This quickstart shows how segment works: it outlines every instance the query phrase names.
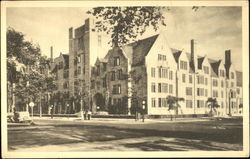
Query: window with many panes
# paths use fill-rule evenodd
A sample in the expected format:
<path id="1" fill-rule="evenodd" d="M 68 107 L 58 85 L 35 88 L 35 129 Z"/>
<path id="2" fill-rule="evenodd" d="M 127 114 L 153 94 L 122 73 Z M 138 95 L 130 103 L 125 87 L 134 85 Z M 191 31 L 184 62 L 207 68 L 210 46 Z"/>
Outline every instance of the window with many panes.
<path id="1" fill-rule="evenodd" d="M 187 95 L 191 96 L 192 94 L 192 88 L 190 87 L 186 87 L 186 95 Z"/>
<path id="2" fill-rule="evenodd" d="M 162 99 L 160 98 L 158 98 L 158 107 L 162 107 Z"/>
<path id="3" fill-rule="evenodd" d="M 156 92 L 156 87 L 155 83 L 151 83 L 151 92 Z"/>
<path id="4" fill-rule="evenodd" d="M 169 73 L 169 79 L 172 80 L 173 80 L 173 71 L 170 70 Z"/>
<path id="5" fill-rule="evenodd" d="M 169 84 L 169 93 L 171 93 L 172 95 L 173 91 L 173 85 L 171 84 Z"/>
<path id="6" fill-rule="evenodd" d="M 180 64 L 180 68 L 184 70 L 187 70 L 187 62 L 186 61 L 182 61 L 181 59 Z"/>
<path id="7" fill-rule="evenodd" d="M 203 66 L 203 69 L 205 74 L 209 74 L 209 67 L 207 66 Z"/>
<path id="8" fill-rule="evenodd" d="M 155 77 L 155 68 L 153 66 L 151 69 L 151 77 Z"/>
<path id="9" fill-rule="evenodd" d="M 156 107 L 156 99 L 155 98 L 151 98 L 152 106 L 152 107 Z"/>
<path id="10" fill-rule="evenodd" d="M 189 83 L 192 83 L 192 75 L 189 75 Z"/>
<path id="11" fill-rule="evenodd" d="M 218 81 L 214 79 L 213 78 L 213 82 L 212 82 L 214 87 L 217 87 L 218 85 Z"/>
<path id="12" fill-rule="evenodd" d="M 182 74 L 182 82 L 185 83 L 186 81 L 186 75 L 184 74 Z"/>
<path id="13" fill-rule="evenodd" d="M 192 100 L 186 100 L 186 108 L 192 108 Z"/>
<path id="14" fill-rule="evenodd" d="M 112 93 L 115 94 L 121 94 L 121 85 L 119 84 L 115 85 L 113 85 L 113 88 Z"/>

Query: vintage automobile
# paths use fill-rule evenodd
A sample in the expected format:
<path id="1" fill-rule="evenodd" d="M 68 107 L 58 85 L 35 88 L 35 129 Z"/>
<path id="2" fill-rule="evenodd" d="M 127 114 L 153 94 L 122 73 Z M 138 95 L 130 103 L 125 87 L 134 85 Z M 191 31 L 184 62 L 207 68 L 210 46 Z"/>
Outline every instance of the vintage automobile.
<path id="1" fill-rule="evenodd" d="M 13 117 L 13 121 L 16 122 L 20 123 L 20 122 L 24 123 L 22 122 L 31 122 L 31 118 L 30 117 L 29 112 L 25 111 L 21 111 L 19 112 L 15 112 Z"/>

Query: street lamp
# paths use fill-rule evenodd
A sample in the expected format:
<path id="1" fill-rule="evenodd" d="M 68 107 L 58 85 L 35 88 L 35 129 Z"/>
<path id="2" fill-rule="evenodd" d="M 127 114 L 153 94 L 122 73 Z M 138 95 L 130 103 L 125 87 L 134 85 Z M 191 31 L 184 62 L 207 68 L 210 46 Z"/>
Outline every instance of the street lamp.
<path id="1" fill-rule="evenodd" d="M 143 123 L 145 119 L 144 112 L 145 114 L 145 100 L 143 100 L 142 103 L 142 119 Z"/>
<path id="2" fill-rule="evenodd" d="M 33 121 L 33 111 L 34 103 L 32 102 L 30 102 L 29 105 L 31 107 L 32 119 L 32 123 Z"/>

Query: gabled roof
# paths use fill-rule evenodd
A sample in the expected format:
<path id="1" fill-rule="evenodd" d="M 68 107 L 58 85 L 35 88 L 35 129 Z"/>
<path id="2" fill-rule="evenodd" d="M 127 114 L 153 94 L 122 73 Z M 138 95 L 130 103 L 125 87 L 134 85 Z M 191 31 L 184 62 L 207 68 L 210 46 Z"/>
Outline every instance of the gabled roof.
<path id="1" fill-rule="evenodd" d="M 181 50 L 176 50 L 178 49 L 171 48 L 171 50 L 173 54 L 174 58 L 176 62 L 177 63 L 180 56 L 182 52 Z"/>
<path id="2" fill-rule="evenodd" d="M 136 42 L 129 44 L 128 45 L 128 46 L 132 46 L 133 52 L 132 56 L 134 60 L 135 55 L 137 58 L 137 59 L 135 62 L 133 59 L 132 64 L 133 65 L 139 65 L 144 64 L 145 60 L 145 55 L 146 57 L 148 53 L 153 45 L 155 41 L 159 35 L 159 34 L 152 36 L 142 40 L 140 40 Z"/>
<path id="3" fill-rule="evenodd" d="M 208 58 L 208 60 L 210 64 L 212 69 L 211 68 L 211 73 L 212 77 L 218 77 L 218 73 L 219 73 L 218 69 L 220 64 L 221 64 L 221 60 L 218 61 Z"/>
<path id="4" fill-rule="evenodd" d="M 204 57 L 200 57 L 200 59 L 198 56 L 198 69 L 202 69 L 202 64 L 205 58 L 205 55 Z"/>
<path id="5" fill-rule="evenodd" d="M 242 87 L 243 78 L 242 77 L 242 72 L 240 71 L 236 71 L 236 84 L 238 87 Z"/>

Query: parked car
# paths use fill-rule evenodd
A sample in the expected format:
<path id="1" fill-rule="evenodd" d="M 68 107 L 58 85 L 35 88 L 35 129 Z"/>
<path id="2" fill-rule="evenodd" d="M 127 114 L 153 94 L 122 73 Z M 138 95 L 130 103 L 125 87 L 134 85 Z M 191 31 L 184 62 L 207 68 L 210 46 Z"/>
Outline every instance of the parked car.
<path id="1" fill-rule="evenodd" d="M 29 112 L 25 111 L 21 111 L 23 112 L 16 112 L 15 111 L 14 116 L 13 119 L 14 117 L 14 122 L 31 122 L 31 118 L 30 117 Z"/>

